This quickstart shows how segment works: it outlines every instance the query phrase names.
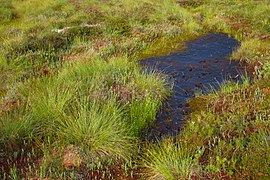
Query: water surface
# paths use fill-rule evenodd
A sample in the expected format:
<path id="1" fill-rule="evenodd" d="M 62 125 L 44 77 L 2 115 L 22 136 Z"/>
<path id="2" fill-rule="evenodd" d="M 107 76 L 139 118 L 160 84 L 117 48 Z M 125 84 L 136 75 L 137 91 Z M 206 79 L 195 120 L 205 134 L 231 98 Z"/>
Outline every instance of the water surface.
<path id="1" fill-rule="evenodd" d="M 186 43 L 187 48 L 183 51 L 172 53 L 167 56 L 156 57 L 145 59 L 140 61 L 144 66 L 156 69 L 169 76 L 170 82 L 174 84 L 172 96 L 166 101 L 164 106 L 159 112 L 155 123 L 148 131 L 148 136 L 158 138 L 164 135 L 174 135 L 178 134 L 180 129 L 184 122 L 184 116 L 189 113 L 188 104 L 186 103 L 187 99 L 195 96 L 195 93 L 208 93 L 211 86 L 217 88 L 220 83 L 225 80 L 237 80 L 240 76 L 241 68 L 238 62 L 229 60 L 229 57 L 235 49 L 239 46 L 239 42 L 232 37 L 225 34 L 217 33 L 211 33 L 204 36 Z"/>

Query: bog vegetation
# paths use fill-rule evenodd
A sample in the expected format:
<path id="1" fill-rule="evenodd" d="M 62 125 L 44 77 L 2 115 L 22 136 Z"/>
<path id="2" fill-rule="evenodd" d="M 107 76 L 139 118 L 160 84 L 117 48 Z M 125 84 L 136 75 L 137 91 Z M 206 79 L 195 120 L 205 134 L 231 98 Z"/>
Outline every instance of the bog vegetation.
<path id="1" fill-rule="evenodd" d="M 0 179 L 178 179 L 218 179 L 222 178 L 241 179 L 268 179 L 270 175 L 270 45 L 270 3 L 266 0 L 229 0 L 223 1 L 211 0 L 205 1 L 143 0 L 0 0 L 0 147 Z M 164 101 L 170 95 L 171 87 L 165 75 L 154 70 L 142 70 L 137 61 L 145 57 L 158 56 L 181 49 L 181 43 L 209 32 L 221 32 L 231 34 L 241 42 L 241 46 L 232 55 L 231 59 L 241 61 L 253 75 L 252 78 L 245 78 L 242 83 L 224 82 L 218 91 L 188 100 L 192 111 L 188 118 L 183 131 L 177 137 L 168 137 L 157 143 L 142 141 L 143 131 L 154 122 L 156 114 Z"/>

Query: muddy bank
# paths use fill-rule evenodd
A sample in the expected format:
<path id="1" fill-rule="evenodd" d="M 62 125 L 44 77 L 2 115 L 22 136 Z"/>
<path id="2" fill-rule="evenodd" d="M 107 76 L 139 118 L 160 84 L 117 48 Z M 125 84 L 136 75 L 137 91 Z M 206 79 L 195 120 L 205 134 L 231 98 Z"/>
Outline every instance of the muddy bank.
<path id="1" fill-rule="evenodd" d="M 237 40 L 225 34 L 217 33 L 211 33 L 204 36 L 186 43 L 187 48 L 184 51 L 172 53 L 167 56 L 158 57 L 145 59 L 140 61 L 144 66 L 154 68 L 169 76 L 169 81 L 174 84 L 172 96 L 165 102 L 164 106 L 159 113 L 153 126 L 147 131 L 146 136 L 151 139 L 169 135 L 177 135 L 185 121 L 184 116 L 190 113 L 188 106 L 187 99 L 194 97 L 196 93 L 207 93 L 212 88 L 217 88 L 220 83 L 225 80 L 231 80 L 236 81 L 240 79 L 243 69 L 238 62 L 228 60 L 231 54 L 240 44 Z"/>

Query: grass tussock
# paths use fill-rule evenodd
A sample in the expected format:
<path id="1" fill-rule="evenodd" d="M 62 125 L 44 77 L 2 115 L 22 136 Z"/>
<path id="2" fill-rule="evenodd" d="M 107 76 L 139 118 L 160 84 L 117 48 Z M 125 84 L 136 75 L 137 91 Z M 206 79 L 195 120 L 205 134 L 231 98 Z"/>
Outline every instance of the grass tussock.
<path id="1" fill-rule="evenodd" d="M 146 169 L 145 174 L 147 179 L 183 179 L 187 178 L 190 179 L 194 177 L 199 171 L 199 167 L 197 163 L 198 158 L 193 158 L 192 154 L 193 150 L 186 146 L 182 146 L 180 143 L 176 142 L 172 138 L 165 140 L 161 143 L 157 145 L 150 144 L 149 146 L 146 146 L 145 155 L 141 158 L 143 158 L 144 166 Z M 197 157 L 200 157 L 199 152 L 197 152 Z"/>
<path id="2" fill-rule="evenodd" d="M 29 82 L 25 82 L 25 86 L 19 86 L 17 90 L 20 97 L 10 109 L 2 110 L 1 123 L 2 121 L 1 134 L 1 146 L 5 149 L 16 150 L 15 146 L 22 149 L 24 145 L 17 144 L 25 140 L 34 142 L 38 142 L 36 146 L 44 156 L 44 171 L 52 171 L 53 177 L 57 177 L 54 171 L 50 168 L 70 166 L 65 163 L 56 163 L 61 156 L 65 157 L 65 153 L 59 153 L 72 145 L 80 156 L 78 168 L 82 168 L 88 164 L 93 164 L 95 168 L 91 166 L 93 170 L 109 163 L 113 164 L 117 162 L 128 163 L 137 149 L 136 145 L 142 131 L 154 121 L 158 109 L 161 105 L 161 101 L 165 98 L 169 91 L 164 88 L 166 84 L 165 78 L 154 72 L 150 72 L 142 71 L 135 62 L 129 61 L 126 57 L 120 58 L 113 58 L 107 61 L 98 59 L 87 62 L 83 61 L 67 65 L 59 74 L 52 77 L 43 77 Z M 17 101 L 24 104 L 25 106 L 17 105 Z M 49 150 L 51 157 L 47 154 Z M 49 139 L 48 142 L 43 139 Z M 69 152 L 67 149 L 63 152 Z M 45 145 L 47 150 L 43 148 Z"/>

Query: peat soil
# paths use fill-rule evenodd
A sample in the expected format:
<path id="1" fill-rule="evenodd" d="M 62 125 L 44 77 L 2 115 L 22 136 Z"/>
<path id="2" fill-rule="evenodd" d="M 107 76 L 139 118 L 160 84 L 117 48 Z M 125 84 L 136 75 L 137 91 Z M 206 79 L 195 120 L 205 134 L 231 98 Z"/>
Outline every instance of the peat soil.
<path id="1" fill-rule="evenodd" d="M 204 94 L 218 88 L 221 83 L 226 80 L 235 81 L 239 81 L 244 71 L 244 67 L 240 65 L 240 63 L 236 61 L 230 61 L 229 57 L 232 53 L 240 44 L 239 42 L 229 35 L 220 33 L 210 33 L 206 35 L 186 43 L 187 48 L 183 51 L 172 53 L 166 56 L 157 57 L 145 59 L 140 61 L 141 64 L 148 69 L 156 69 L 169 77 L 169 83 L 173 83 L 172 95 L 166 101 L 158 114 L 155 122 L 146 132 L 143 136 L 147 139 L 154 141 L 165 136 L 173 136 L 178 135 L 185 122 L 185 118 L 184 117 L 190 113 L 189 105 L 186 100 L 193 97 L 197 94 Z"/>

